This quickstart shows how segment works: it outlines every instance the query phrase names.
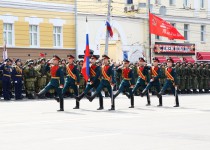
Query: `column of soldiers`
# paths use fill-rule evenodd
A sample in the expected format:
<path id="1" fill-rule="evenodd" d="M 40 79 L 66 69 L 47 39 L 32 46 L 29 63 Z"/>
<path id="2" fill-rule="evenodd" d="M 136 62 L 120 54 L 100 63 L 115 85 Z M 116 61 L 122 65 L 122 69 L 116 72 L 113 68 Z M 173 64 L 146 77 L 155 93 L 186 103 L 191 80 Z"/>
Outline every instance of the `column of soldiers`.
<path id="1" fill-rule="evenodd" d="M 136 96 L 147 97 L 147 102 L 146 106 L 151 106 L 150 92 L 158 97 L 159 101 L 159 106 L 163 106 L 162 97 L 163 94 L 171 93 L 174 94 L 176 103 L 175 107 L 179 107 L 178 94 L 197 93 L 208 93 L 210 85 L 210 66 L 206 63 L 186 63 L 177 62 L 175 65 L 171 58 L 168 58 L 166 63 L 160 64 L 158 58 L 153 58 L 152 66 L 146 63 L 145 59 L 141 57 L 137 63 L 133 64 L 128 60 L 118 63 L 110 61 L 110 59 L 107 55 L 103 55 L 101 60 L 95 55 L 91 55 L 90 76 L 90 82 L 86 83 L 81 73 L 81 70 L 83 65 L 83 61 L 75 61 L 75 57 L 68 54 L 67 59 L 61 59 L 56 55 L 51 59 L 47 60 L 43 57 L 37 61 L 29 59 L 23 64 L 20 59 L 14 61 L 8 58 L 0 66 L 0 90 L 5 101 L 15 98 L 16 100 L 20 100 L 25 97 L 29 99 L 35 99 L 37 96 L 39 99 L 54 98 L 60 103 L 60 111 L 64 111 L 64 102 L 63 98 L 68 97 L 75 98 L 76 102 L 74 109 L 80 109 L 80 101 L 84 96 L 91 102 L 97 97 L 99 97 L 99 106 L 98 110 L 104 109 L 103 102 L 103 97 L 101 91 L 104 91 L 106 97 L 111 97 L 111 110 L 115 110 L 115 100 L 120 93 L 122 93 L 128 97 L 131 105 L 129 108 L 134 108 L 134 100 Z"/>

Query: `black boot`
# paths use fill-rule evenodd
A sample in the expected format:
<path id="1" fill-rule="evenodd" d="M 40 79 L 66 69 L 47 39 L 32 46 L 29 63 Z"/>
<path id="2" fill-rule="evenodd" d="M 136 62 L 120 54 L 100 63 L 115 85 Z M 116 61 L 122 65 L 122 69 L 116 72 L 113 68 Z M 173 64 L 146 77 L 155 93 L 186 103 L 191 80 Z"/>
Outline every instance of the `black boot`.
<path id="1" fill-rule="evenodd" d="M 103 97 L 101 96 L 99 96 L 99 105 L 100 105 L 98 109 L 96 110 L 103 110 L 104 109 L 103 102 Z"/>
<path id="2" fill-rule="evenodd" d="M 158 107 L 162 107 L 162 95 L 159 99 L 159 103 Z"/>
<path id="3" fill-rule="evenodd" d="M 95 97 L 96 97 L 98 93 L 96 92 L 91 96 L 86 95 L 86 97 L 91 103 Z"/>
<path id="4" fill-rule="evenodd" d="M 110 111 L 115 110 L 115 99 L 113 99 L 115 98 L 111 99 L 111 104 L 112 102 L 111 109 L 108 110 Z"/>
<path id="5" fill-rule="evenodd" d="M 162 97 L 163 93 L 161 90 L 157 95 L 158 98 Z"/>
<path id="6" fill-rule="evenodd" d="M 60 102 L 60 98 L 58 97 L 53 98 L 59 103 Z"/>
<path id="7" fill-rule="evenodd" d="M 72 109 L 79 109 L 79 104 L 80 104 L 77 100 L 76 102 L 76 106 Z"/>
<path id="8" fill-rule="evenodd" d="M 149 92 L 147 94 L 147 102 L 146 106 L 150 106 L 151 104 Z"/>
<path id="9" fill-rule="evenodd" d="M 176 105 L 173 107 L 179 107 L 179 99 L 177 94 L 175 98 Z"/>
<path id="10" fill-rule="evenodd" d="M 115 106 L 113 105 L 112 104 L 111 109 L 108 110 L 111 111 L 115 110 Z"/>
<path id="11" fill-rule="evenodd" d="M 82 92 L 79 96 L 75 96 L 74 94 L 74 98 L 77 99 L 75 100 L 79 102 L 85 95 L 84 91 L 83 94 Z"/>
<path id="12" fill-rule="evenodd" d="M 64 111 L 64 102 L 63 98 L 59 98 L 60 105 L 60 109 L 56 111 Z"/>
<path id="13" fill-rule="evenodd" d="M 147 92 L 147 90 L 142 90 L 144 91 L 140 92 L 140 96 L 143 97 Z"/>
<path id="14" fill-rule="evenodd" d="M 109 91 L 105 91 L 105 97 L 110 97 L 109 93 L 107 92 Z"/>
<path id="15" fill-rule="evenodd" d="M 131 106 L 128 108 L 134 108 L 134 96 L 132 94 L 131 99 Z"/>

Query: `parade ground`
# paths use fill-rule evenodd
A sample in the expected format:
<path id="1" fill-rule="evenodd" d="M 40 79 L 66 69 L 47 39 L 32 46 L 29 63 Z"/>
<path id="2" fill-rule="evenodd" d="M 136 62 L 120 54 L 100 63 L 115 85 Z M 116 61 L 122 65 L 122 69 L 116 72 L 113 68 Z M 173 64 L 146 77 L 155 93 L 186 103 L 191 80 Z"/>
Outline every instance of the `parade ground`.
<path id="1" fill-rule="evenodd" d="M 104 102 L 105 109 L 101 111 L 97 111 L 98 105 L 98 98 L 91 103 L 85 99 L 81 101 L 81 110 L 75 110 L 71 109 L 75 106 L 75 100 L 71 99 L 65 99 L 65 112 L 57 112 L 59 105 L 55 100 L 38 100 L 12 101 L 8 102 L 0 101 L 0 150 L 210 150 L 210 98 L 209 94 L 198 95 L 200 94 L 190 95 L 180 95 L 180 108 L 173 108 L 174 104 L 174 96 L 163 96 L 163 103 L 164 107 L 156 107 L 158 104 L 158 99 L 154 96 L 151 97 L 152 106 L 146 108 L 146 98 L 135 97 L 135 108 L 129 110 L 130 102 L 124 95 L 120 95 L 116 100 L 116 111 L 107 111 L 110 107 L 110 99 L 105 97 Z"/>

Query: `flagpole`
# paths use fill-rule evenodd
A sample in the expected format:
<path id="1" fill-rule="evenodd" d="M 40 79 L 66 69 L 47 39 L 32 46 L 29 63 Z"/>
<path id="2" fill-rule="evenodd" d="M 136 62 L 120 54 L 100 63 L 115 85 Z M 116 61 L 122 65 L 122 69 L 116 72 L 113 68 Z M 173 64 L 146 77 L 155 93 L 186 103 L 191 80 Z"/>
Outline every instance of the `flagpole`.
<path id="1" fill-rule="evenodd" d="M 108 55 L 108 51 L 109 39 L 109 32 L 107 28 L 106 29 L 106 37 L 105 50 L 104 54 Z M 110 19 L 111 5 L 111 0 L 109 0 L 108 5 L 108 9 L 107 20 L 110 24 Z"/>
<path id="2" fill-rule="evenodd" d="M 148 0 L 148 23 L 149 31 L 148 29 L 149 34 L 148 32 L 149 36 L 149 62 L 152 63 L 152 52 L 151 43 L 152 45 L 151 37 L 150 24 L 150 0 Z"/>

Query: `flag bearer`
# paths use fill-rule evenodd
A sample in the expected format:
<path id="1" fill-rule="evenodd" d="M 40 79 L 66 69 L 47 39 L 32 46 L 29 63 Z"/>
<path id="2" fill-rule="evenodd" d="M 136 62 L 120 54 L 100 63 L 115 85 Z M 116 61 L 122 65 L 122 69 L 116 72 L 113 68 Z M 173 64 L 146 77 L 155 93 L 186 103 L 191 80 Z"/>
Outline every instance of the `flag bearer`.
<path id="1" fill-rule="evenodd" d="M 103 89 L 104 88 L 106 87 L 107 88 L 109 93 L 112 98 L 113 96 L 113 89 L 112 87 L 114 86 L 115 82 L 113 67 L 113 65 L 110 65 L 109 62 L 110 58 L 106 55 L 104 55 L 102 56 L 103 60 L 103 65 L 101 71 L 102 75 L 102 79 L 99 85 L 96 90 L 96 91 L 91 97 L 87 95 L 85 96 L 90 100 L 88 101 L 92 101 Z M 115 110 L 115 109 L 113 102 L 110 110 Z"/>

